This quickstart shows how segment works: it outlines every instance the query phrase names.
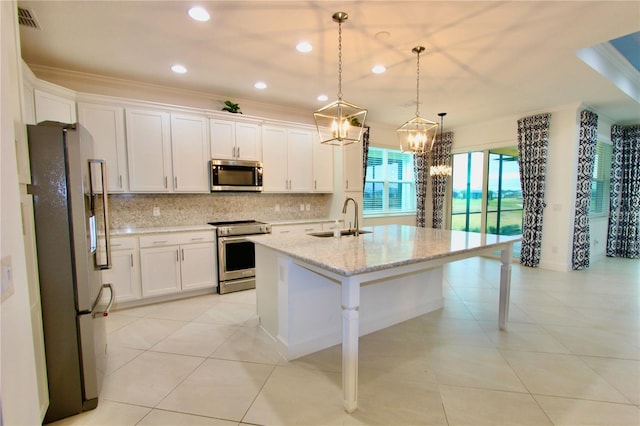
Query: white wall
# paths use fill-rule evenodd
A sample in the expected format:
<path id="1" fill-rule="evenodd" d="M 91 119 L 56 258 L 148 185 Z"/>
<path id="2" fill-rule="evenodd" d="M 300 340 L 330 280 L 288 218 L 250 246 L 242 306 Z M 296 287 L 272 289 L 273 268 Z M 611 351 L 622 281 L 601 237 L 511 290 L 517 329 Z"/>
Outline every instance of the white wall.
<path id="1" fill-rule="evenodd" d="M 41 408 L 39 402 L 36 372 L 26 260 L 20 204 L 20 195 L 16 154 L 16 141 L 22 141 L 24 137 L 24 128 L 21 117 L 20 86 L 21 88 L 19 41 L 16 14 L 17 6 L 15 1 L 0 1 L 1 43 L 1 68 L 0 72 L 1 126 L 0 130 L 1 146 L 1 164 L 0 185 L 1 189 L 0 238 L 0 255 L 3 260 L 10 258 L 14 293 L 1 303 L 1 378 L 2 422 L 8 425 L 36 425 L 41 423 Z M 3 286 L 7 281 L 3 270 Z"/>

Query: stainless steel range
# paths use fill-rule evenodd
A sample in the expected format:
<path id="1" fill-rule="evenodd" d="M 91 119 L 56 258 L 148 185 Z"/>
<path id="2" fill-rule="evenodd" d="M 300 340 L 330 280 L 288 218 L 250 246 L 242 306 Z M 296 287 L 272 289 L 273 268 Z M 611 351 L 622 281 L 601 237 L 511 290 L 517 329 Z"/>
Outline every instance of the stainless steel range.
<path id="1" fill-rule="evenodd" d="M 220 294 L 255 288 L 255 245 L 245 237 L 251 235 L 271 233 L 271 225 L 253 220 L 239 221 L 209 222 L 210 225 L 216 226 L 218 258 L 218 275 L 219 283 L 218 290 Z"/>

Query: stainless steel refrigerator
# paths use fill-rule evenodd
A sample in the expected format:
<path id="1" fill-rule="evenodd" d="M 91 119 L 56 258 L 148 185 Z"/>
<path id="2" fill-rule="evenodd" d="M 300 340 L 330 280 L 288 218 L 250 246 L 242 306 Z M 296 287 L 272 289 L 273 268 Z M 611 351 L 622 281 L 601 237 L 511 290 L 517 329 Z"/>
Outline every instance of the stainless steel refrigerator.
<path id="1" fill-rule="evenodd" d="M 30 164 L 32 182 L 28 189 L 33 198 L 36 241 L 50 406 L 43 422 L 47 423 L 95 408 L 97 404 L 106 360 L 106 335 L 105 320 L 113 298 L 112 288 L 107 284 L 101 285 L 100 269 L 110 268 L 110 255 L 108 223 L 108 207 L 106 193 L 100 189 L 106 187 L 105 161 L 93 159 L 91 141 L 80 137 L 74 125 L 50 122 L 27 127 Z"/>

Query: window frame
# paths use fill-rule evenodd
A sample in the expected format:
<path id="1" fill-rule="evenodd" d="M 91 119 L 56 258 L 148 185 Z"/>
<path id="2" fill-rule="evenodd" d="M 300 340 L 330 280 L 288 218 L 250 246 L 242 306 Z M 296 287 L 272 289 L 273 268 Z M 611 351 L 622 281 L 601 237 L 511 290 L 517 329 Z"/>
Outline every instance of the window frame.
<path id="1" fill-rule="evenodd" d="M 590 218 L 609 217 L 610 176 L 612 155 L 613 148 L 612 144 L 601 140 L 597 140 L 596 145 L 593 174 L 591 178 L 591 183 L 592 189 L 590 202 L 589 215 Z M 593 185 L 601 184 L 602 188 L 600 204 L 602 210 L 594 211 L 594 205 L 598 205 L 594 199 Z"/>
<path id="2" fill-rule="evenodd" d="M 370 154 L 378 152 L 382 154 L 382 161 L 381 168 L 383 176 L 377 176 L 374 178 L 367 172 L 363 190 L 363 217 L 381 217 L 416 215 L 416 187 L 413 155 L 408 153 L 404 153 L 399 150 L 390 148 L 370 146 L 368 160 L 373 157 Z M 389 188 L 390 184 L 410 185 L 407 198 L 404 200 L 409 200 L 410 206 L 405 206 L 401 209 L 389 209 Z M 402 167 L 407 167 L 410 172 L 410 179 L 405 179 L 389 178 L 388 173 L 389 157 L 389 153 L 399 154 L 406 157 Z M 382 184 L 382 208 L 373 210 L 367 208 L 368 204 L 365 197 L 366 188 L 368 183 L 375 184 Z"/>

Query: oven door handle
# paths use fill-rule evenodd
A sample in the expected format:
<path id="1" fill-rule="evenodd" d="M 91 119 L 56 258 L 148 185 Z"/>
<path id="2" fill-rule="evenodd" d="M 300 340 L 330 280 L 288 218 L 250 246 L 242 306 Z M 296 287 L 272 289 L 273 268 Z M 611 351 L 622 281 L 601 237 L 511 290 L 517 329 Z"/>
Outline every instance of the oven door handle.
<path id="1" fill-rule="evenodd" d="M 219 241 L 222 243 L 230 242 L 245 241 L 250 241 L 245 237 L 247 236 L 232 236 L 228 237 L 224 236 L 226 237 L 219 237 Z"/>

